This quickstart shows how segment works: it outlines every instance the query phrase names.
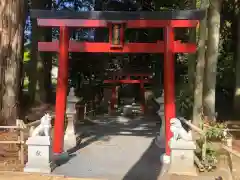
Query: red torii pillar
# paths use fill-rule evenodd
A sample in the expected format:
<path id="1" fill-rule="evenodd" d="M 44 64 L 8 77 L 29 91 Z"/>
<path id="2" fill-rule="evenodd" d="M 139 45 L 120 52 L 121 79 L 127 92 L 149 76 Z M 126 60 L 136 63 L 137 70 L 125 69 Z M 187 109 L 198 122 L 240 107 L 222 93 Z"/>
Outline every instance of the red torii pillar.
<path id="1" fill-rule="evenodd" d="M 66 27 L 62 26 L 61 28 L 60 26 L 59 48 L 59 63 L 57 83 L 56 94 L 56 98 L 55 111 L 56 113 L 54 127 L 54 141 L 53 152 L 57 154 L 59 153 L 59 154 L 63 152 L 63 145 L 64 129 L 65 112 L 66 108 L 66 102 L 68 86 L 68 62 L 69 54 L 68 50 L 69 46 L 69 36 L 68 27 Z M 61 137 L 61 139 L 57 138 L 55 137 Z"/>
<path id="2" fill-rule="evenodd" d="M 164 40 L 165 44 L 164 48 L 164 102 L 165 128 L 166 143 L 165 148 L 166 146 L 166 151 L 165 151 L 167 156 L 170 156 L 171 151 L 169 145 L 169 141 L 172 136 L 172 132 L 170 130 L 170 119 L 176 117 L 175 95 L 175 77 L 174 79 L 175 73 L 175 69 L 174 54 L 173 49 L 174 51 L 174 29 L 171 25 L 171 20 L 169 24 L 164 30 Z"/>

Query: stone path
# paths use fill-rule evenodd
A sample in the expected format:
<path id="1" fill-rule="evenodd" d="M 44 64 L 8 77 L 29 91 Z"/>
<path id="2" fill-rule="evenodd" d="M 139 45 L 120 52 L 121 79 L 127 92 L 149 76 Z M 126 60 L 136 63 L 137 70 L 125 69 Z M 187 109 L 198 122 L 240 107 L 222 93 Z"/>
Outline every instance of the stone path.
<path id="1" fill-rule="evenodd" d="M 163 151 L 157 147 L 154 142 L 155 137 L 160 128 L 156 126 L 155 122 L 148 119 L 140 119 L 140 118 L 132 120 L 125 118 L 114 117 L 116 118 L 106 118 L 97 121 L 101 122 L 101 125 L 98 125 L 79 128 L 78 132 L 82 132 L 84 136 L 81 144 L 81 148 L 75 153 L 69 161 L 55 169 L 54 173 L 73 177 L 96 178 L 112 180 L 156 180 L 159 178 L 166 168 L 160 164 L 160 155 Z"/>
<path id="2" fill-rule="evenodd" d="M 69 160 L 54 170 L 53 174 L 58 175 L 63 175 L 76 178 L 87 178 L 113 180 L 213 180 L 220 175 L 216 172 L 212 174 L 207 173 L 197 177 L 193 177 L 169 175 L 166 172 L 168 168 L 166 165 L 164 167 L 160 162 L 160 155 L 164 152 L 155 143 L 155 138 L 160 128 L 156 123 L 159 119 L 151 120 L 152 118 L 141 119 L 141 118 L 131 120 L 126 118 L 114 117 L 103 117 L 105 118 L 100 118 L 95 121 L 98 125 L 91 125 L 85 126 L 81 125 L 78 129 L 78 132 L 81 133 L 82 140 L 80 148 L 73 154 Z"/>

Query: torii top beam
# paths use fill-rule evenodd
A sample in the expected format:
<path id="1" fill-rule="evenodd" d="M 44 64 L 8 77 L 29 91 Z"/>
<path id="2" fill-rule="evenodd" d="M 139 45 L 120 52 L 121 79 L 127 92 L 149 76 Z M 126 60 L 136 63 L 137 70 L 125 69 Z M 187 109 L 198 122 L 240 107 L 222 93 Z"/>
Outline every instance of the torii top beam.
<path id="1" fill-rule="evenodd" d="M 147 11 L 131 11 L 133 12 L 125 11 L 92 11 L 82 12 L 62 11 L 64 10 L 59 11 L 39 10 L 31 10 L 30 13 L 31 18 L 48 19 L 78 19 L 99 20 L 119 21 L 130 20 L 201 20 L 204 18 L 205 14 L 205 10 L 188 10 L 160 11 L 155 11 L 151 12 Z"/>

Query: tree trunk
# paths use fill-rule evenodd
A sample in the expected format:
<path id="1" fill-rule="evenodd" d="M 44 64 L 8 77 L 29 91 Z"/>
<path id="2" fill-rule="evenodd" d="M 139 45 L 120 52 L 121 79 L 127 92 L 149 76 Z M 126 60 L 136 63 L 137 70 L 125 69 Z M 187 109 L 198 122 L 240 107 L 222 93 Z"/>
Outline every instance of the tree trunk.
<path id="1" fill-rule="evenodd" d="M 215 116 L 215 96 L 217 68 L 218 56 L 219 43 L 220 35 L 220 14 L 221 10 L 222 0 L 211 0 L 208 12 L 208 38 L 207 42 L 206 61 L 205 75 L 204 86 L 204 113 L 208 118 L 208 120 L 213 121 L 215 121 L 216 117 Z"/>
<path id="2" fill-rule="evenodd" d="M 19 97 L 18 97 L 20 85 L 20 64 L 23 59 L 23 40 L 25 20 L 25 1 L 21 0 L 1 0 L 0 5 L 1 20 L 0 27 L 0 58 L 2 63 L 1 70 L 2 90 L 2 110 L 1 115 L 6 124 L 12 125 L 16 124 L 16 119 L 18 116 L 18 107 Z"/>
<path id="3" fill-rule="evenodd" d="M 235 77 L 236 75 L 235 80 L 236 78 L 235 87 L 234 102 L 234 106 L 235 114 L 239 116 L 240 115 L 239 111 L 240 103 L 240 13 L 238 16 L 238 27 L 236 33 L 237 31 L 237 40 L 236 45 L 237 45 L 235 53 L 236 53 L 235 58 L 236 56 L 236 60 Z"/>
<path id="4" fill-rule="evenodd" d="M 46 98 L 45 102 L 48 103 L 52 100 L 52 80 L 51 76 L 52 66 L 52 53 L 51 53 L 47 52 L 49 53 L 44 53 L 44 58 L 43 56 L 44 62 L 44 87 L 46 94 Z M 45 41 L 50 42 L 52 41 L 52 28 L 45 28 L 44 34 L 45 36 Z M 46 8 L 49 10 L 51 10 L 52 2 L 52 0 L 46 0 Z"/>
<path id="5" fill-rule="evenodd" d="M 195 74 L 196 57 L 196 55 L 194 54 L 188 54 L 188 83 L 189 93 L 192 95 L 193 94 Z M 190 29 L 189 36 L 189 41 L 192 43 L 196 43 L 196 30 L 197 29 L 194 28 Z M 188 9 L 196 9 L 196 0 L 191 0 L 190 5 L 187 6 L 189 6 Z"/>
<path id="6" fill-rule="evenodd" d="M 46 93 L 46 97 L 45 101 L 46 103 L 50 103 L 52 99 L 52 81 L 51 77 L 52 78 L 51 74 L 52 68 L 52 54 L 50 53 L 45 53 L 43 58 L 44 60 L 44 90 Z M 49 29 L 49 28 L 45 30 L 46 40 L 47 41 L 49 42 L 52 41 L 52 29 Z"/>
<path id="7" fill-rule="evenodd" d="M 205 9 L 206 10 L 205 17 L 200 23 L 199 33 L 198 48 L 197 56 L 196 73 L 195 81 L 194 94 L 193 117 L 193 124 L 197 126 L 201 123 L 203 102 L 203 87 L 204 77 L 205 57 L 206 46 L 207 32 L 207 14 L 208 4 L 208 0 L 202 0 L 201 5 L 201 9 Z"/>
<path id="8" fill-rule="evenodd" d="M 37 24 L 37 20 L 35 19 L 31 19 L 32 28 L 31 41 L 31 57 L 30 64 L 31 70 L 30 68 L 29 85 L 29 94 L 31 103 L 47 103 L 49 99 L 49 93 L 51 93 L 50 88 L 51 91 L 51 86 L 47 87 L 51 82 L 51 72 L 52 60 L 50 54 L 44 53 L 39 53 L 38 50 L 38 41 L 46 41 L 50 39 L 50 29 L 43 29 L 42 27 L 38 27 Z M 46 7 L 50 0 L 33 0 L 32 3 L 32 9 L 46 9 Z"/>
<path id="9" fill-rule="evenodd" d="M 38 52 L 37 45 L 39 39 L 39 35 L 41 32 L 40 27 L 37 26 L 37 22 L 36 19 L 32 19 L 31 22 L 32 27 L 31 40 L 31 59 L 29 63 L 30 67 L 29 86 L 29 94 L 31 103 L 36 103 L 34 102 L 40 103 L 46 99 L 46 97 L 44 89 L 44 73 L 43 69 L 44 66 L 42 58 Z M 34 9 L 35 4 L 33 0 L 32 8 Z"/>

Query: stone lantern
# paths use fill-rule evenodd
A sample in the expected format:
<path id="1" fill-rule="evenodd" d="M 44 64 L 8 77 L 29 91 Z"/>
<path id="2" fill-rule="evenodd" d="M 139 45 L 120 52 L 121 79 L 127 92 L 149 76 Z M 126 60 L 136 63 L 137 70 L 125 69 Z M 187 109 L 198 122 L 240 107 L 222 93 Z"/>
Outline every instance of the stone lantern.
<path id="1" fill-rule="evenodd" d="M 76 104 L 79 100 L 79 98 L 75 96 L 74 90 L 73 86 L 71 89 L 70 87 L 70 91 L 67 98 L 66 112 L 67 126 L 65 133 L 64 140 L 64 149 L 65 151 L 70 149 L 76 147 L 77 143 L 76 130 L 76 116 L 77 118 Z"/>

